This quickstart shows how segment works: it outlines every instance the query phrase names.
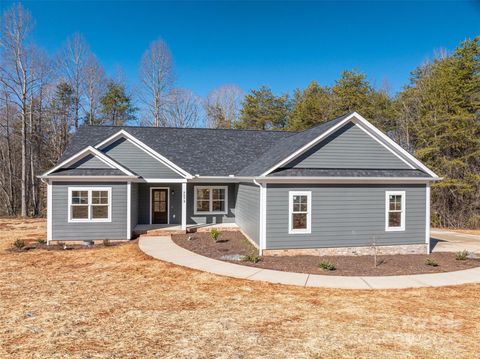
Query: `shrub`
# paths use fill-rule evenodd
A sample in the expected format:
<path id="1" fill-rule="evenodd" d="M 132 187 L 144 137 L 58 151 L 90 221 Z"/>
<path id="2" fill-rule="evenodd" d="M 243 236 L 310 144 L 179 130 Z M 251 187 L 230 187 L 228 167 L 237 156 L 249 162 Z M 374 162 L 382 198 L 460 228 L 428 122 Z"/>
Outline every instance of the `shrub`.
<path id="1" fill-rule="evenodd" d="M 464 251 L 458 252 L 456 254 L 456 260 L 466 260 L 469 254 L 470 253 L 466 250 L 462 250 Z"/>
<path id="2" fill-rule="evenodd" d="M 323 270 L 328 271 L 332 271 L 336 269 L 335 265 L 333 263 L 326 261 L 322 261 L 319 263 L 319 267 Z"/>
<path id="3" fill-rule="evenodd" d="M 244 255 L 241 259 L 243 260 L 241 261 L 245 261 L 253 263 L 258 263 L 260 260 L 261 259 L 255 251 L 253 251 L 248 254 Z"/>
<path id="4" fill-rule="evenodd" d="M 220 231 L 216 228 L 212 228 L 210 232 L 210 234 L 212 238 L 215 242 L 217 242 L 220 235 Z"/>
<path id="5" fill-rule="evenodd" d="M 40 239 L 36 241 L 38 242 L 36 243 L 42 244 L 46 244 L 46 241 L 44 239 Z"/>
<path id="6" fill-rule="evenodd" d="M 437 261 L 431 258 L 427 258 L 425 262 L 425 264 L 431 266 L 435 267 L 439 265 Z"/>
<path id="7" fill-rule="evenodd" d="M 13 244 L 17 249 L 21 249 L 25 247 L 25 242 L 23 240 L 19 239 L 17 239 Z"/>

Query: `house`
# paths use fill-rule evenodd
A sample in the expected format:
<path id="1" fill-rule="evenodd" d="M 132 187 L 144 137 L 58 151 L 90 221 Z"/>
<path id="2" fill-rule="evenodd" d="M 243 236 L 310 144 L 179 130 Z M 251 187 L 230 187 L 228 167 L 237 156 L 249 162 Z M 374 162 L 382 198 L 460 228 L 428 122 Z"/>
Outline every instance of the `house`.
<path id="1" fill-rule="evenodd" d="M 357 113 L 351 113 L 301 132 L 212 129 L 192 129 L 137 127 L 82 127 L 72 138 L 58 165 L 41 176 L 48 186 L 48 240 L 130 240 L 136 228 L 147 225 L 153 228 L 171 226 L 184 231 L 191 225 L 233 223 L 266 255 L 315 253 L 340 254 L 362 254 L 370 251 L 374 243 L 381 253 L 424 253 L 429 251 L 430 207 L 430 183 L 440 179 L 437 175 Z"/>

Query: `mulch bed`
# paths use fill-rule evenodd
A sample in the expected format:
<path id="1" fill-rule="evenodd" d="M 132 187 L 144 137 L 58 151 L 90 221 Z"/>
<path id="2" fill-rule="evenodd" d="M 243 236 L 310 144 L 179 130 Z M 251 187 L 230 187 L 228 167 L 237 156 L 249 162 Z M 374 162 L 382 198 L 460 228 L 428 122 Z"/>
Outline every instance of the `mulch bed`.
<path id="1" fill-rule="evenodd" d="M 109 242 L 99 241 L 95 241 L 95 245 L 88 246 L 81 244 L 73 242 L 60 242 L 56 241 L 48 245 L 43 241 L 32 241 L 24 240 L 24 247 L 16 247 L 12 242 L 12 246 L 6 250 L 10 252 L 18 253 L 27 252 L 34 250 L 58 251 L 75 250 L 88 250 L 104 248 L 118 246 L 126 243 L 129 241 L 113 241 Z"/>
<path id="2" fill-rule="evenodd" d="M 185 235 L 173 235 L 172 239 L 178 245 L 198 254 L 212 258 L 240 264 L 262 268 L 301 273 L 352 276 L 382 276 L 448 272 L 457 271 L 480 266 L 480 259 L 455 260 L 455 253 L 442 252 L 429 254 L 387 255 L 377 256 L 377 267 L 374 267 L 374 256 L 315 256 L 311 255 L 283 256 L 274 257 L 270 256 L 261 257 L 260 261 L 256 263 L 240 260 L 226 260 L 225 256 L 245 255 L 258 252 L 254 246 L 239 232 L 222 232 L 217 243 L 212 239 L 209 233 L 193 233 Z M 330 262 L 335 266 L 335 270 L 324 270 L 319 267 L 320 262 Z M 439 265 L 435 267 L 425 263 L 427 259 L 435 260 Z"/>

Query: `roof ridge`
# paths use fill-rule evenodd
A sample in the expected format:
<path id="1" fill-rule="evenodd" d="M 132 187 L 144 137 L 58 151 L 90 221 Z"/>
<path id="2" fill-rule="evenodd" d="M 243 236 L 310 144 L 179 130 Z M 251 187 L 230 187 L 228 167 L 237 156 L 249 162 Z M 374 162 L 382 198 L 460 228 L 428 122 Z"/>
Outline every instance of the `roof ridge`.
<path id="1" fill-rule="evenodd" d="M 247 129 L 225 128 L 218 128 L 196 127 L 187 127 L 187 128 L 167 126 L 158 126 L 160 127 L 152 126 L 144 126 L 136 125 L 132 126 L 118 125 L 94 125 L 86 124 L 79 128 L 111 128 L 126 129 L 130 128 L 153 129 L 164 129 L 171 130 L 169 129 L 180 130 L 201 130 L 220 131 L 253 132 L 262 132 L 269 133 L 273 132 L 278 133 L 300 133 L 304 131 L 298 131 L 278 129 L 265 130 L 259 129 Z"/>

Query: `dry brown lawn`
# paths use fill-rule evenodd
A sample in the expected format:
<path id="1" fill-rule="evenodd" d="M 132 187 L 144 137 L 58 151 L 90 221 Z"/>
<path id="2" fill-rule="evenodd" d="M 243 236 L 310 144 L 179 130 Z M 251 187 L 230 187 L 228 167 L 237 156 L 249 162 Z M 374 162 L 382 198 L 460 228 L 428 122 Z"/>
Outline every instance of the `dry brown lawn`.
<path id="1" fill-rule="evenodd" d="M 59 357 L 168 358 L 381 358 L 471 358 L 480 357 L 480 285 L 425 289 L 373 291 L 310 289 L 226 278 L 183 268 L 152 259 L 140 252 L 135 241 L 121 246 L 86 250 L 50 251 L 39 249 L 21 253 L 6 251 L 17 238 L 32 240 L 45 237 L 45 221 L 5 219 L 0 221 L 0 358 L 16 357 L 51 358 Z"/>

